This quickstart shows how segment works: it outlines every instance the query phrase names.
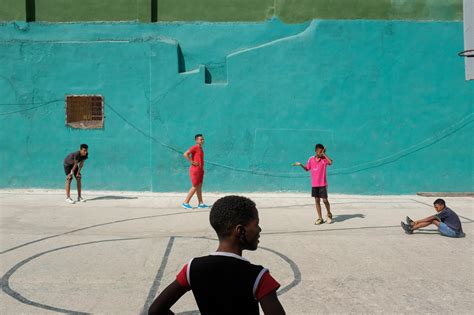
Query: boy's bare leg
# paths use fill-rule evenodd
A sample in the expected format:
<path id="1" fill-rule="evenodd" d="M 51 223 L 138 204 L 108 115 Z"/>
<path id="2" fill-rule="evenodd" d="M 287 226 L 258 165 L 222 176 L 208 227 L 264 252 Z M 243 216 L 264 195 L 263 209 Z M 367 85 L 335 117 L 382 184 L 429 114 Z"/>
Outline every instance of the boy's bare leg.
<path id="1" fill-rule="evenodd" d="M 184 202 L 184 203 L 189 204 L 190 201 L 195 193 L 197 188 L 194 186 L 192 186 L 192 187 L 189 191 L 187 196 Z"/>
<path id="2" fill-rule="evenodd" d="M 200 204 L 203 204 L 202 189 L 202 183 L 200 184 L 196 187 L 196 192 L 198 200 L 199 205 Z"/>
<path id="3" fill-rule="evenodd" d="M 78 198 L 81 198 L 81 177 L 77 177 L 79 178 L 76 178 L 77 186 L 78 194 Z"/>
<path id="4" fill-rule="evenodd" d="M 321 206 L 320 202 L 320 198 L 315 197 L 317 198 L 315 198 L 316 206 L 317 214 L 319 219 L 322 219 Z"/>
<path id="5" fill-rule="evenodd" d="M 439 221 L 435 219 L 436 220 L 428 221 L 424 221 L 422 220 L 414 222 L 416 223 L 412 226 L 412 230 L 414 230 L 422 228 L 428 226 L 432 224 L 436 225 L 438 228 L 439 224 Z"/>
<path id="6" fill-rule="evenodd" d="M 70 198 L 70 190 L 72 178 L 66 178 L 65 188 L 66 190 L 66 198 Z"/>
<path id="7" fill-rule="evenodd" d="M 327 215 L 328 217 L 332 217 L 331 209 L 330 208 L 330 204 L 328 200 L 329 199 L 323 198 L 323 201 L 325 205 L 327 211 Z"/>

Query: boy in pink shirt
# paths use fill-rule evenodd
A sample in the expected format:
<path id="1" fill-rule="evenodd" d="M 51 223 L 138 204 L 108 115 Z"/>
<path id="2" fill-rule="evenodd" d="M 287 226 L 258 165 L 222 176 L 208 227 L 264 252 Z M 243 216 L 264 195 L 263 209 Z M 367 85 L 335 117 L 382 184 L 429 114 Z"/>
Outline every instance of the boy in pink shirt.
<path id="1" fill-rule="evenodd" d="M 318 218 L 315 224 L 318 225 L 324 223 L 322 217 L 320 201 L 322 197 L 327 211 L 327 216 L 326 223 L 330 224 L 332 221 L 332 214 L 330 210 L 330 205 L 328 200 L 327 185 L 326 173 L 326 169 L 328 165 L 332 165 L 333 161 L 326 155 L 324 146 L 321 144 L 317 144 L 315 148 L 315 156 L 311 156 L 305 166 L 299 162 L 294 163 L 293 166 L 300 166 L 306 171 L 311 171 L 312 187 L 312 195 L 315 199 Z"/>

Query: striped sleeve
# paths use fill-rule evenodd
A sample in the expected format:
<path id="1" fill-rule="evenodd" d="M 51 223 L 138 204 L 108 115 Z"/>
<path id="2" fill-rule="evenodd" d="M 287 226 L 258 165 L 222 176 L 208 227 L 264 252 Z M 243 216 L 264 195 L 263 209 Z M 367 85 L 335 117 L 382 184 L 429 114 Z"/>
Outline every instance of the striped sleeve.
<path id="1" fill-rule="evenodd" d="M 177 282 L 184 288 L 188 290 L 192 289 L 191 288 L 191 287 L 188 280 L 188 264 L 186 264 L 181 270 L 176 277 Z"/>
<path id="2" fill-rule="evenodd" d="M 257 301 L 259 301 L 269 294 L 277 290 L 280 286 L 280 285 L 270 274 L 269 270 L 264 268 L 257 278 L 255 283 L 254 290 L 254 296 Z"/>

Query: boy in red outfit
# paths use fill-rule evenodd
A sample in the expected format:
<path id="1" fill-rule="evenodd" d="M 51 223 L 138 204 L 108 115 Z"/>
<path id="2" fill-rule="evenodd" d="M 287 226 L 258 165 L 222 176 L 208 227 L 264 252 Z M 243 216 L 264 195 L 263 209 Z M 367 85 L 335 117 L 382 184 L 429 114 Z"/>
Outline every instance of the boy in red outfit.
<path id="1" fill-rule="evenodd" d="M 192 209 L 192 207 L 189 203 L 195 193 L 197 194 L 198 200 L 198 208 L 209 208 L 203 201 L 202 193 L 202 189 L 204 174 L 204 153 L 202 147 L 204 143 L 204 138 L 202 134 L 197 134 L 195 137 L 196 144 L 186 151 L 183 155 L 191 164 L 190 169 L 190 177 L 192 185 L 185 200 L 182 204 L 182 207 L 186 209 Z"/>

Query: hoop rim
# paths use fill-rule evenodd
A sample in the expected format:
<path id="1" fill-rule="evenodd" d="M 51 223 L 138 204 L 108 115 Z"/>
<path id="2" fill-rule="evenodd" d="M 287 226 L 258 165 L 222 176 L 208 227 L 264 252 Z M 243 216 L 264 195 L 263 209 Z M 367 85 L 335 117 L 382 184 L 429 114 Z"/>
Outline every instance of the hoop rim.
<path id="1" fill-rule="evenodd" d="M 467 58 L 474 57 L 474 49 L 468 49 L 470 50 L 465 50 L 458 53 L 458 56 Z"/>

